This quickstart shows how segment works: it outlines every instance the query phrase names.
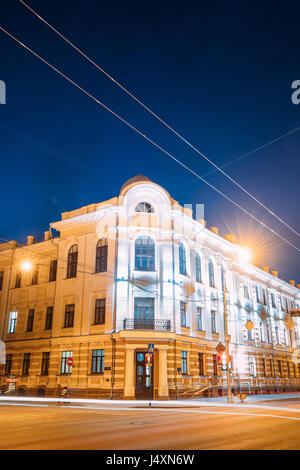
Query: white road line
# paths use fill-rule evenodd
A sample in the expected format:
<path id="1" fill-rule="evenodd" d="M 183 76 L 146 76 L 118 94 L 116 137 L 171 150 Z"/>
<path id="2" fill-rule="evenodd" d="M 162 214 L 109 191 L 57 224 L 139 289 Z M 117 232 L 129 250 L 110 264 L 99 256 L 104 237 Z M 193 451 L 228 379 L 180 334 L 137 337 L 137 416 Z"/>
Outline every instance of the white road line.
<path id="1" fill-rule="evenodd" d="M 16 403 L 0 403 L 0 406 L 18 406 L 35 407 L 47 407 L 50 405 L 42 405 L 34 404 L 30 404 L 20 403 L 22 404 Z"/>

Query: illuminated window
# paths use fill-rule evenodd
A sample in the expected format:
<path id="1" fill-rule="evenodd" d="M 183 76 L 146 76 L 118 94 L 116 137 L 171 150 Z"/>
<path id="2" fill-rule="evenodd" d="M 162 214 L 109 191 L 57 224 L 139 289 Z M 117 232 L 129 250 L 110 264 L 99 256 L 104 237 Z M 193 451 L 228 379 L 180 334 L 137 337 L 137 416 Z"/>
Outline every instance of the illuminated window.
<path id="1" fill-rule="evenodd" d="M 135 242 L 135 270 L 144 271 L 155 271 L 155 244 L 152 238 L 148 236 L 140 236 Z"/>
<path id="2" fill-rule="evenodd" d="M 249 356 L 249 374 L 250 376 L 254 376 L 256 375 L 255 360 L 254 356 Z"/>
<path id="3" fill-rule="evenodd" d="M 185 248 L 182 242 L 180 242 L 179 245 L 179 273 L 183 275 L 186 275 L 186 253 Z"/>
<path id="4" fill-rule="evenodd" d="M 108 248 L 107 241 L 106 239 L 102 239 L 98 241 L 96 249 L 96 265 L 95 272 L 97 273 L 102 272 L 106 272 L 107 270 L 107 260 Z"/>
<path id="5" fill-rule="evenodd" d="M 16 328 L 18 312 L 16 311 L 12 311 L 14 312 L 10 312 L 9 321 L 8 330 L 8 334 L 11 334 L 16 332 Z"/>
<path id="6" fill-rule="evenodd" d="M 209 279 L 209 286 L 211 287 L 215 287 L 214 274 L 214 268 L 213 263 L 211 259 L 210 258 L 208 263 Z"/>
<path id="7" fill-rule="evenodd" d="M 181 322 L 181 326 L 185 327 L 187 326 L 186 315 L 186 303 L 182 301 L 180 301 L 180 314 Z"/>
<path id="8" fill-rule="evenodd" d="M 72 357 L 72 351 L 62 351 L 61 362 L 61 367 L 60 374 L 68 374 L 72 372 L 72 366 L 68 366 L 67 363 L 67 359 L 70 357 Z"/>
<path id="9" fill-rule="evenodd" d="M 154 325 L 154 298 L 149 298 L 135 297 L 134 302 L 134 327 L 138 329 L 138 328 L 143 329 L 153 329 Z"/>
<path id="10" fill-rule="evenodd" d="M 135 211 L 138 212 L 150 213 L 154 213 L 153 207 L 149 203 L 145 202 L 140 202 L 136 207 Z"/>
<path id="11" fill-rule="evenodd" d="M 201 282 L 202 278 L 201 273 L 201 261 L 200 257 L 198 253 L 197 252 L 195 258 L 196 278 L 196 282 Z"/>
<path id="12" fill-rule="evenodd" d="M 92 350 L 92 368 L 91 373 L 94 374 L 103 374 L 104 370 L 104 349 L 94 349 L 96 350 Z"/>
<path id="13" fill-rule="evenodd" d="M 76 277 L 77 273 L 77 267 L 78 253 L 78 249 L 77 245 L 73 245 L 70 249 L 68 255 L 67 277 L 68 278 L 72 278 Z"/>
<path id="14" fill-rule="evenodd" d="M 197 307 L 197 327 L 198 331 L 203 331 L 202 318 L 202 311 L 201 307 Z"/>

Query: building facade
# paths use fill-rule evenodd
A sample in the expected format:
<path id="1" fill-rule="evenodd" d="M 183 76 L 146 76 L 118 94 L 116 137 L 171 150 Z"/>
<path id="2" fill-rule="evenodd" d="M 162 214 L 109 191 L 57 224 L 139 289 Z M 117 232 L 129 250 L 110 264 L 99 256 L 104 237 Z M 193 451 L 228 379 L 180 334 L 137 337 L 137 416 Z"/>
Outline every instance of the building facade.
<path id="1" fill-rule="evenodd" d="M 300 286 L 293 281 L 286 282 L 278 278 L 278 272 L 238 262 L 240 248 L 232 235 L 219 236 L 217 228 L 206 229 L 204 220 L 194 220 L 192 211 L 179 205 L 163 188 L 140 174 L 124 183 L 119 196 L 98 204 L 92 204 L 70 212 L 63 213 L 60 221 L 51 223 L 43 241 L 36 241 L 30 235 L 23 246 L 13 241 L 0 245 L 0 276 L 1 338 L 6 344 L 6 364 L 2 366 L 0 385 L 4 386 L 7 376 L 17 377 L 17 394 L 55 396 L 59 387 L 69 386 L 72 396 L 135 399 L 153 398 L 162 399 L 213 395 L 227 393 L 226 372 L 220 367 L 217 346 L 224 343 L 224 289 L 226 289 L 231 375 L 231 385 L 234 392 L 259 393 L 300 390 L 300 320 L 290 312 L 300 305 Z M 21 268 L 23 262 L 31 262 L 31 269 L 25 273 Z M 152 363 L 147 364 L 149 344 L 153 348 Z M 73 365 L 67 364 L 72 356 Z"/>

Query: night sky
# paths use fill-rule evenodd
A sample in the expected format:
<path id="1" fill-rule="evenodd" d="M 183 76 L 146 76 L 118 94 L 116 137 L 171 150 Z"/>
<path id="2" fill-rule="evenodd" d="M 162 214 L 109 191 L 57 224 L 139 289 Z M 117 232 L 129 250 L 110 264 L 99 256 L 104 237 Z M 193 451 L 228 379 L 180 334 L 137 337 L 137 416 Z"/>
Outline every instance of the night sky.
<path id="1" fill-rule="evenodd" d="M 28 0 L 28 4 L 200 150 L 220 166 L 300 126 L 300 106 L 291 102 L 291 83 L 300 78 L 299 45 L 299 2 L 282 2 L 166 1 Z M 40 236 L 49 227 L 49 223 L 60 219 L 62 212 L 117 196 L 125 180 L 141 173 L 162 186 L 181 204 L 204 203 L 207 226 L 218 226 L 221 234 L 233 232 L 241 243 L 255 249 L 255 263 L 278 270 L 280 277 L 300 283 L 299 252 L 282 242 L 146 141 L 0 31 L 0 79 L 6 82 L 7 105 L 0 105 L 0 132 L 2 212 L 0 234 L 2 238 L 24 241 L 29 234 Z M 210 172 L 213 167 L 150 115 L 39 20 L 17 0 L 1 0 L 0 25 L 6 29 L 202 176 Z M 299 208 L 300 130 L 226 167 L 227 172 L 296 230 L 300 232 Z M 300 248 L 300 240 L 218 172 L 207 175 L 207 180 Z"/>

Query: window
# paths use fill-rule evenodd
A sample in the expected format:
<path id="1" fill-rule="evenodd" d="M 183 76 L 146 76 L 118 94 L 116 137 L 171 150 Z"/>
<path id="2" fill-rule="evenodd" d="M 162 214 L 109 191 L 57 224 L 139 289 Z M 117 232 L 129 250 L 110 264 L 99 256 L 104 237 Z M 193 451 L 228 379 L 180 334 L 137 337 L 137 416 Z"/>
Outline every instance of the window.
<path id="1" fill-rule="evenodd" d="M 49 365 L 50 359 L 50 352 L 43 352 L 42 355 L 41 375 L 43 376 L 47 376 L 48 374 Z"/>
<path id="2" fill-rule="evenodd" d="M 287 361 L 287 369 L 288 377 L 291 377 L 292 373 L 291 375 L 291 366 L 289 361 Z"/>
<path id="3" fill-rule="evenodd" d="M 106 299 L 104 298 L 100 298 L 102 299 L 96 299 L 95 304 L 95 311 L 94 324 L 104 324 L 105 322 L 105 315 L 106 303 Z"/>
<path id="4" fill-rule="evenodd" d="M 92 350 L 92 368 L 91 373 L 94 374 L 103 374 L 104 370 L 104 349 L 95 349 L 97 350 Z"/>
<path id="5" fill-rule="evenodd" d="M 271 293 L 271 303 L 273 308 L 276 308 L 275 296 L 274 293 Z"/>
<path id="6" fill-rule="evenodd" d="M 76 277 L 77 273 L 78 250 L 78 249 L 77 245 L 73 245 L 70 249 L 68 255 L 67 277 L 68 278 L 72 278 Z"/>
<path id="7" fill-rule="evenodd" d="M 38 267 L 36 266 L 34 266 L 32 274 L 32 285 L 36 285 L 38 282 Z"/>
<path id="8" fill-rule="evenodd" d="M 267 340 L 268 343 L 271 343 L 271 337 L 270 326 L 268 322 L 266 324 Z"/>
<path id="9" fill-rule="evenodd" d="M 144 271 L 155 271 L 155 244 L 152 238 L 147 236 L 141 236 L 136 239 L 135 244 L 135 270 Z"/>
<path id="10" fill-rule="evenodd" d="M 202 318 L 202 309 L 199 307 L 197 307 L 197 327 L 198 331 L 203 331 Z"/>
<path id="11" fill-rule="evenodd" d="M 266 290 L 264 289 L 262 289 L 263 297 L 263 304 L 266 305 L 267 305 Z"/>
<path id="12" fill-rule="evenodd" d="M 61 367 L 60 374 L 68 374 L 72 372 L 72 366 L 68 366 L 67 363 L 67 359 L 70 357 L 72 357 L 72 351 L 62 351 L 61 362 Z"/>
<path id="13" fill-rule="evenodd" d="M 253 338 L 253 329 L 247 329 L 247 336 L 248 340 L 252 340 Z M 248 321 L 252 321 L 251 318 L 248 318 Z"/>
<path id="14" fill-rule="evenodd" d="M 51 282 L 56 281 L 57 269 L 57 260 L 52 260 L 50 264 L 49 282 Z"/>
<path id="15" fill-rule="evenodd" d="M 277 360 L 278 370 L 278 376 L 281 377 L 282 377 L 282 364 L 281 360 Z"/>
<path id="16" fill-rule="evenodd" d="M 201 261 L 200 257 L 198 253 L 197 252 L 195 256 L 195 260 L 196 278 L 196 282 L 201 282 L 202 278 L 201 273 Z"/>
<path id="17" fill-rule="evenodd" d="M 106 239 L 102 239 L 98 241 L 96 249 L 96 263 L 95 272 L 97 273 L 102 272 L 106 272 L 107 270 L 107 262 L 108 248 L 107 241 Z"/>
<path id="18" fill-rule="evenodd" d="M 280 297 L 280 304 L 282 312 L 284 309 L 283 303 L 283 299 L 281 295 Z"/>
<path id="19" fill-rule="evenodd" d="M 186 327 L 187 326 L 186 315 L 186 303 L 182 301 L 180 301 L 180 311 L 181 325 L 182 327 Z"/>
<path id="20" fill-rule="evenodd" d="M 182 242 L 180 242 L 179 245 L 179 273 L 183 275 L 186 275 L 186 251 L 184 246 Z"/>
<path id="21" fill-rule="evenodd" d="M 211 310 L 211 325 L 212 333 L 217 333 L 216 326 L 216 311 Z"/>
<path id="22" fill-rule="evenodd" d="M 13 355 L 11 354 L 7 354 L 6 356 L 5 371 L 5 375 L 7 375 L 11 374 L 12 366 L 12 361 Z"/>
<path id="23" fill-rule="evenodd" d="M 260 297 L 259 288 L 260 287 L 256 286 L 256 302 L 259 303 L 260 303 Z"/>
<path id="24" fill-rule="evenodd" d="M 199 375 L 203 376 L 204 374 L 204 354 L 202 353 L 198 353 L 199 361 Z"/>
<path id="25" fill-rule="evenodd" d="M 223 292 L 225 289 L 225 271 L 223 266 L 221 266 L 221 286 Z"/>
<path id="26" fill-rule="evenodd" d="M 136 207 L 135 212 L 153 213 L 154 213 L 153 207 L 149 203 L 145 202 L 140 202 Z"/>
<path id="27" fill-rule="evenodd" d="M 217 376 L 218 374 L 218 362 L 217 355 L 215 354 L 213 354 L 213 375 Z"/>
<path id="28" fill-rule="evenodd" d="M 266 377 L 266 363 L 265 358 L 262 358 L 262 365 L 263 377 Z"/>
<path id="29" fill-rule="evenodd" d="M 255 364 L 255 360 L 254 356 L 249 356 L 249 375 L 251 376 L 255 376 L 256 374 Z"/>
<path id="30" fill-rule="evenodd" d="M 154 298 L 149 298 L 135 297 L 134 302 L 134 324 L 135 328 L 153 329 L 154 325 Z"/>
<path id="31" fill-rule="evenodd" d="M 2 290 L 3 284 L 4 271 L 0 271 L 0 291 Z"/>
<path id="32" fill-rule="evenodd" d="M 74 315 L 75 305 L 73 304 L 69 304 L 65 306 L 65 319 L 64 326 L 65 328 L 72 327 L 73 327 L 74 321 Z"/>
<path id="33" fill-rule="evenodd" d="M 21 286 L 21 273 L 19 270 L 16 274 L 15 283 L 15 288 L 20 288 Z"/>
<path id="34" fill-rule="evenodd" d="M 270 367 L 270 371 L 271 377 L 274 377 L 274 364 L 272 359 L 269 360 Z"/>
<path id="35" fill-rule="evenodd" d="M 209 286 L 211 287 L 215 287 L 214 274 L 214 268 L 213 263 L 211 259 L 210 258 L 208 263 L 209 279 Z"/>
<path id="36" fill-rule="evenodd" d="M 45 330 L 50 330 L 52 329 L 53 311 L 53 306 L 48 306 L 47 308 L 46 315 Z"/>
<path id="37" fill-rule="evenodd" d="M 23 359 L 22 376 L 28 376 L 29 372 L 30 364 L 30 358 L 31 354 L 29 353 L 24 353 Z"/>
<path id="38" fill-rule="evenodd" d="M 183 375 L 187 375 L 187 351 L 181 351 L 181 371 Z"/>
<path id="39" fill-rule="evenodd" d="M 8 330 L 8 334 L 11 334 L 16 332 L 17 317 L 18 313 L 19 312 L 14 311 L 12 312 L 10 312 L 9 321 Z"/>
<path id="40" fill-rule="evenodd" d="M 264 342 L 264 334 L 263 325 L 261 321 L 259 325 L 260 327 L 260 341 L 263 342 Z"/>
<path id="41" fill-rule="evenodd" d="M 25 331 L 31 332 L 29 331 L 33 331 L 34 317 L 34 309 L 30 309 L 28 314 L 27 325 L 27 330 Z"/>
<path id="42" fill-rule="evenodd" d="M 249 290 L 247 285 L 244 285 L 244 297 L 245 299 L 249 299 Z"/>
<path id="43" fill-rule="evenodd" d="M 279 329 L 276 325 L 275 327 L 275 333 L 276 343 L 278 344 L 280 343 L 279 336 Z"/>

